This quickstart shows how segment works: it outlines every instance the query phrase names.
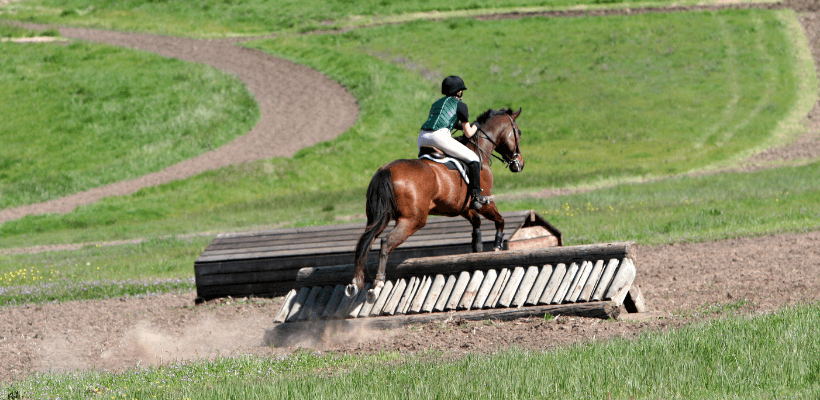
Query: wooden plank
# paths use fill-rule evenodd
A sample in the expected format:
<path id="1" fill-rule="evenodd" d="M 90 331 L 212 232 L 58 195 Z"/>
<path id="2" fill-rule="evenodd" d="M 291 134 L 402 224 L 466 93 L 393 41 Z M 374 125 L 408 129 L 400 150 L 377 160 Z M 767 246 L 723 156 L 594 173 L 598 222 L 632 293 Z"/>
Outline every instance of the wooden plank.
<path id="1" fill-rule="evenodd" d="M 394 315 L 396 309 L 402 297 L 407 286 L 407 281 L 404 279 L 400 279 L 395 284 L 392 292 L 390 297 L 384 307 L 382 311 L 382 315 Z"/>
<path id="2" fill-rule="evenodd" d="M 484 273 L 481 271 L 475 271 L 472 275 L 470 280 L 457 306 L 457 310 L 469 310 L 471 307 L 477 294 L 479 288 L 484 279 Z"/>
<path id="3" fill-rule="evenodd" d="M 289 243 L 280 243 L 274 240 L 254 242 L 252 246 L 242 246 L 238 244 L 232 244 L 228 246 L 224 244 L 206 249 L 195 263 L 203 263 L 245 259 L 272 258 L 280 258 L 298 256 L 304 256 L 310 254 L 353 253 L 359 236 L 350 236 L 348 237 L 329 237 L 322 241 L 306 240 Z M 438 247 L 444 245 L 467 244 L 471 243 L 472 237 L 472 228 L 459 229 L 450 227 L 436 231 L 420 234 L 416 233 L 398 247 L 398 249 L 417 247 Z M 482 236 L 494 238 L 495 232 L 494 228 L 482 228 Z M 377 251 L 380 247 L 380 241 L 376 240 L 370 250 Z M 505 233 L 505 238 L 513 235 Z M 487 244 L 492 241 L 482 241 Z"/>
<path id="4" fill-rule="evenodd" d="M 630 258 L 624 258 L 604 297 L 604 300 L 610 300 L 619 307 L 622 304 L 625 297 L 636 275 L 636 270 Z"/>
<path id="5" fill-rule="evenodd" d="M 571 293 L 568 297 L 568 302 L 576 302 L 587 281 L 592 270 L 593 266 L 592 262 L 588 261 L 584 261 L 578 274 L 576 279 L 573 283 L 571 289 Z"/>
<path id="6" fill-rule="evenodd" d="M 539 299 L 538 304 L 543 305 L 550 304 L 566 274 L 567 269 L 565 263 L 560 263 L 556 265 L 556 266 L 548 282 L 547 286 Z"/>
<path id="7" fill-rule="evenodd" d="M 553 265 L 547 264 L 542 267 L 526 300 L 525 305 L 536 305 L 539 299 L 543 293 L 548 283 L 554 269 Z"/>
<path id="8" fill-rule="evenodd" d="M 309 319 L 313 311 L 316 300 L 318 296 L 322 290 L 322 287 L 318 286 L 311 288 L 310 293 L 309 293 L 300 313 L 296 320 L 304 320 Z"/>
<path id="9" fill-rule="evenodd" d="M 290 311 L 290 307 L 291 307 L 295 299 L 297 294 L 297 290 L 293 289 L 286 295 L 281 308 L 274 320 L 275 323 L 280 323 L 285 321 Z"/>
<path id="10" fill-rule="evenodd" d="M 438 300 L 441 293 L 445 285 L 446 279 L 443 274 L 437 274 L 429 290 L 427 297 L 422 305 L 421 312 L 432 312 L 433 308 Z"/>
<path id="11" fill-rule="evenodd" d="M 352 303 L 348 313 L 347 317 L 352 318 L 356 318 L 366 302 L 367 297 L 367 293 L 372 287 L 372 282 L 366 282 L 364 288 L 358 294 L 355 299 Z"/>
<path id="12" fill-rule="evenodd" d="M 460 273 L 447 302 L 444 311 L 455 310 L 471 278 L 470 273 L 464 271 Z"/>
<path id="13" fill-rule="evenodd" d="M 508 268 L 503 268 L 499 273 L 499 277 L 497 278 L 495 283 L 488 296 L 487 301 L 483 307 L 484 308 L 495 308 L 508 281 L 512 271 Z"/>
<path id="14" fill-rule="evenodd" d="M 320 236 L 328 232 L 336 232 L 350 230 L 356 230 L 363 231 L 366 224 L 362 222 L 356 223 L 303 227 L 283 228 L 268 230 L 249 232 L 222 233 L 217 235 L 216 241 L 241 240 L 250 238 L 259 237 L 290 235 Z M 433 227 L 443 225 L 461 226 L 470 227 L 470 222 L 460 218 L 442 217 L 435 216 L 428 218 L 426 226 L 419 231 L 423 231 L 429 227 Z M 520 224 L 526 219 L 534 217 L 531 210 L 505 212 L 501 213 L 508 227 L 512 226 L 516 223 Z M 395 225 L 395 221 L 391 221 L 386 229 L 386 233 L 390 232 Z"/>
<path id="15" fill-rule="evenodd" d="M 367 317 L 370 313 L 376 302 L 369 302 L 365 301 L 359 312 L 354 318 L 361 317 Z M 384 286 L 376 288 L 372 288 L 375 296 L 375 299 L 378 299 Z"/>
<path id="16" fill-rule="evenodd" d="M 561 304 L 564 300 L 571 284 L 577 274 L 579 267 L 578 263 L 572 262 L 569 266 L 565 275 L 556 293 L 551 302 L 551 304 Z"/>
<path id="17" fill-rule="evenodd" d="M 311 312 L 308 318 L 309 320 L 313 320 L 321 318 L 323 312 L 335 288 L 331 286 L 325 286 L 322 290 L 314 304 L 313 310 Z"/>
<path id="18" fill-rule="evenodd" d="M 352 297 L 348 297 L 346 291 L 341 297 L 338 306 L 330 318 L 343 319 L 347 317 L 348 312 L 355 300 L 362 291 L 361 289 L 357 294 L 357 295 Z"/>
<path id="19" fill-rule="evenodd" d="M 597 260 L 589 276 L 585 285 L 578 297 L 578 301 L 583 302 L 590 301 L 593 291 L 597 285 L 600 280 L 604 267 L 604 260 Z"/>
<path id="20" fill-rule="evenodd" d="M 491 269 L 487 271 L 483 281 L 478 291 L 472 306 L 471 308 L 476 309 L 482 309 L 489 295 L 498 276 L 496 269 Z"/>
<path id="21" fill-rule="evenodd" d="M 260 242 L 255 246 L 251 247 L 245 246 L 241 247 L 209 250 L 205 258 L 197 261 L 202 262 L 220 256 L 226 259 L 234 259 L 242 255 L 247 255 L 251 258 L 260 258 L 255 254 L 264 253 L 269 257 L 285 257 L 297 254 L 302 255 L 307 251 L 314 253 L 354 252 L 359 237 L 350 237 L 348 238 L 329 238 L 323 241 L 300 241 L 290 244 L 279 243 L 274 241 Z M 464 232 L 457 231 L 431 235 L 413 235 L 397 248 L 436 246 L 443 244 L 471 243 L 472 237 L 472 229 Z M 376 240 L 372 248 L 373 251 L 378 251 L 380 247 L 380 241 Z M 494 230 L 491 236 L 494 237 Z"/>
<path id="22" fill-rule="evenodd" d="M 371 310 L 368 316 L 378 316 L 381 312 L 389 298 L 392 293 L 393 287 L 394 286 L 393 281 L 386 281 L 384 286 L 382 289 L 380 294 Z"/>
<path id="23" fill-rule="evenodd" d="M 535 266 L 528 267 L 524 276 L 521 281 L 511 304 L 511 306 L 515 307 L 519 307 L 523 306 L 532 288 L 539 273 L 539 268 Z"/>
<path id="24" fill-rule="evenodd" d="M 420 312 L 422 306 L 428 294 L 430 288 L 432 284 L 432 280 L 430 276 L 425 276 L 422 280 L 420 287 L 411 303 L 408 313 L 416 313 Z"/>
<path id="25" fill-rule="evenodd" d="M 419 282 L 419 277 L 411 277 L 403 294 L 399 302 L 395 311 L 395 315 L 403 315 L 407 306 L 411 300 L 413 295 L 414 294 Z"/>
<path id="26" fill-rule="evenodd" d="M 612 258 L 614 259 L 610 259 L 595 290 L 593 291 L 592 301 L 598 301 L 602 300 L 611 282 L 617 268 L 619 264 L 619 259 Z"/>
<path id="27" fill-rule="evenodd" d="M 275 324 L 266 330 L 262 340 L 265 345 L 279 347 L 291 347 L 300 343 L 306 339 L 316 341 L 321 340 L 327 331 L 340 330 L 353 331 L 359 328 L 366 327 L 372 329 L 396 329 L 407 325 L 432 323 L 453 319 L 469 321 L 494 320 L 505 321 L 523 318 L 542 318 L 547 314 L 557 316 L 562 315 L 606 319 L 617 319 L 621 310 L 610 302 L 589 302 L 558 305 L 548 305 L 518 308 L 509 308 L 486 310 L 476 310 L 441 313 L 417 314 L 402 316 L 365 318 L 340 321 L 315 321 Z"/>
<path id="28" fill-rule="evenodd" d="M 512 302 L 513 298 L 519 287 L 519 285 L 525 274 L 525 269 L 522 267 L 516 267 L 513 271 L 509 280 L 506 286 L 503 291 L 501 296 L 498 302 L 497 307 L 509 307 Z"/>
<path id="29" fill-rule="evenodd" d="M 624 306 L 628 313 L 645 313 L 649 310 L 647 308 L 639 286 L 633 282 L 630 288 L 626 297 L 623 302 Z"/>
<path id="30" fill-rule="evenodd" d="M 456 276 L 452 275 L 449 275 L 446 282 L 444 287 L 433 309 L 434 311 L 439 312 L 443 311 L 455 285 L 457 280 Z"/>
<path id="31" fill-rule="evenodd" d="M 297 320 L 302 307 L 310 291 L 310 289 L 306 287 L 301 287 L 298 292 L 295 300 L 292 304 L 287 318 L 286 317 L 285 322 L 291 322 Z"/>
<path id="32" fill-rule="evenodd" d="M 332 294 L 322 314 L 322 318 L 326 319 L 330 318 L 334 315 L 337 310 L 340 303 L 343 297 L 345 297 L 344 293 L 345 285 L 336 285 Z"/>

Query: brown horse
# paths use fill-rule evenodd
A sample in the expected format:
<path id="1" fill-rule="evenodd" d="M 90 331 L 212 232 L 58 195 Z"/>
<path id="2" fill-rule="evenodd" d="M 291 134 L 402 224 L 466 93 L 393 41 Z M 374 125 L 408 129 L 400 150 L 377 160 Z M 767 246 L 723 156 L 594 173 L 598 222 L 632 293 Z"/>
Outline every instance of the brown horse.
<path id="1" fill-rule="evenodd" d="M 502 245 L 504 221 L 493 201 L 476 211 L 470 208 L 467 186 L 457 171 L 450 170 L 444 165 L 425 159 L 404 159 L 394 161 L 381 167 L 375 174 L 368 187 L 366 204 L 367 226 L 356 247 L 354 279 L 345 291 L 348 296 L 354 296 L 364 287 L 367 255 L 376 237 L 383 232 L 391 220 L 396 220 L 396 225 L 387 238 L 382 238 L 378 270 L 374 284 L 367 297 L 369 302 L 375 301 L 375 290 L 384 285 L 387 260 L 391 252 L 411 235 L 426 225 L 428 215 L 461 216 L 469 220 L 473 228 L 472 247 L 474 252 L 483 251 L 480 228 L 480 214 L 495 223 L 496 231 L 494 250 L 499 251 Z M 514 172 L 520 172 L 525 165 L 520 150 L 521 132 L 516 122 L 521 110 L 488 110 L 477 119 L 478 130 L 471 140 L 463 137 L 458 138 L 470 149 L 476 152 L 482 160 L 481 183 L 485 195 L 491 196 L 494 178 L 490 166 L 490 156 L 495 150 L 504 158 L 499 158 Z"/>

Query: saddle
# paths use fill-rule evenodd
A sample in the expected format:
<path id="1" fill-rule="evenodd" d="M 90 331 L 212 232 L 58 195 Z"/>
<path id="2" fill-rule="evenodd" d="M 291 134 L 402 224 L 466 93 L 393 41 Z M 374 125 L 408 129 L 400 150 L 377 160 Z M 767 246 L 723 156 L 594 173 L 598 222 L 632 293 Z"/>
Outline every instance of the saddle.
<path id="1" fill-rule="evenodd" d="M 423 146 L 419 148 L 418 159 L 427 159 L 444 165 L 449 169 L 458 171 L 465 182 L 469 184 L 469 179 L 467 173 L 467 166 L 465 162 L 459 159 L 449 156 L 438 148 L 427 146 Z"/>

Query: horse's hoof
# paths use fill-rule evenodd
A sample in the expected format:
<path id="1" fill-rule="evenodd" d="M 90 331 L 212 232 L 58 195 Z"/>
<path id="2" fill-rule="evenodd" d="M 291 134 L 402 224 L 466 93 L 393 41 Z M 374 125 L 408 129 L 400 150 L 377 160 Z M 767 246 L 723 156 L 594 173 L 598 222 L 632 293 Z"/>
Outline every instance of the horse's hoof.
<path id="1" fill-rule="evenodd" d="M 496 246 L 493 250 L 496 252 L 498 252 L 502 251 L 502 249 L 497 247 Z"/>
<path id="2" fill-rule="evenodd" d="M 345 293 L 348 298 L 352 298 L 356 296 L 357 296 L 359 290 L 357 286 L 353 284 L 349 284 L 345 289 Z"/>
<path id="3" fill-rule="evenodd" d="M 372 289 L 369 289 L 367 293 L 367 302 L 372 304 L 373 303 L 376 301 L 377 297 L 376 291 Z"/>

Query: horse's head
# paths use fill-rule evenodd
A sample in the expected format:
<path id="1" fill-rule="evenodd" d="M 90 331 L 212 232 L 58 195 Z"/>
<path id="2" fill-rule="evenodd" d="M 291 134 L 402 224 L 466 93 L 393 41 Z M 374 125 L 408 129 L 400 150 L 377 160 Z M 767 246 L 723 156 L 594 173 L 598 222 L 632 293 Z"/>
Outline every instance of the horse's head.
<path id="1" fill-rule="evenodd" d="M 516 121 L 521 112 L 521 107 L 519 110 L 514 112 L 510 109 L 494 110 L 489 110 L 480 116 L 476 121 L 482 127 L 477 134 L 485 136 L 493 146 L 490 152 L 495 151 L 501 155 L 501 159 L 509 168 L 513 172 L 521 172 L 524 167 L 524 161 L 520 150 L 521 132 Z"/>

